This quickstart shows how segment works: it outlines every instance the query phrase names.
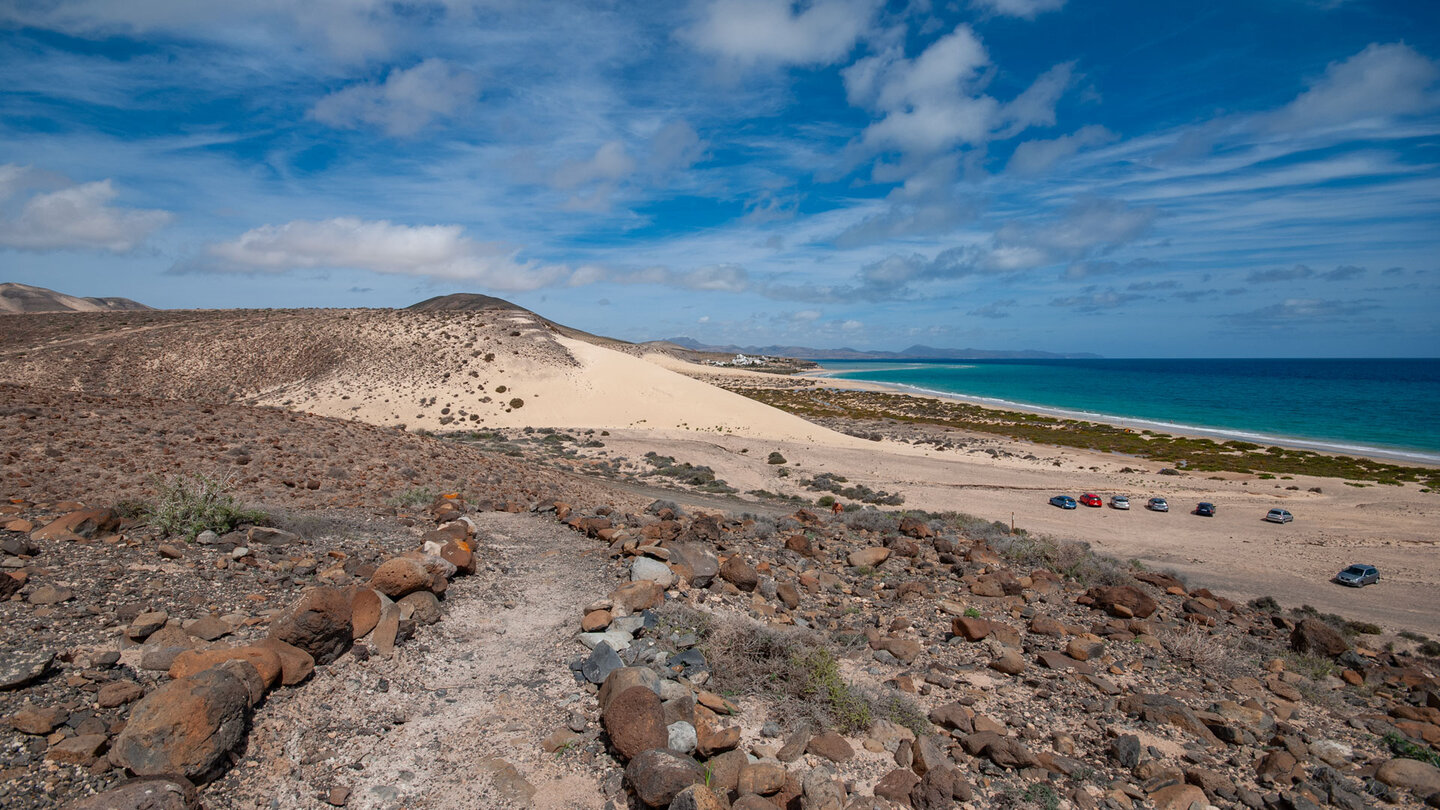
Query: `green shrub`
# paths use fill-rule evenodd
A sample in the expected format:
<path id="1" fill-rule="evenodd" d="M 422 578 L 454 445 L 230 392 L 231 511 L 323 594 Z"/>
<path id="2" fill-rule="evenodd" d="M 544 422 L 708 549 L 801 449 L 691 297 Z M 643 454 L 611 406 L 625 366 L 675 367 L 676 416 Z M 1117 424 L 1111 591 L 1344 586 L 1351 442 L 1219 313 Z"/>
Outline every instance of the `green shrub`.
<path id="1" fill-rule="evenodd" d="M 782 465 L 787 463 L 787 461 L 783 455 L 777 451 L 770 453 L 767 459 L 767 464 L 774 465 Z"/>
<path id="2" fill-rule="evenodd" d="M 152 479 L 160 492 L 154 505 L 146 518 L 148 524 L 168 535 L 182 535 L 192 540 L 202 532 L 208 530 L 223 534 L 244 523 L 256 523 L 266 520 L 264 511 L 242 508 L 229 490 L 228 483 L 202 474 L 180 474 L 168 480 Z"/>

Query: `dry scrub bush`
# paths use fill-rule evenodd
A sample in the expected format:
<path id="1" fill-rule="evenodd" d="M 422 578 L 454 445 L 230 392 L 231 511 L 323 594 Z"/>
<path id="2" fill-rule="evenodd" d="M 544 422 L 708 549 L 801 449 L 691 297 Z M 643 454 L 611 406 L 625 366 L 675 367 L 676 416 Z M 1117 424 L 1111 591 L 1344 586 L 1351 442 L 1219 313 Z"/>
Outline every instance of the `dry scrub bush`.
<path id="1" fill-rule="evenodd" d="M 908 725 L 924 721 L 921 711 L 898 695 L 863 692 L 845 680 L 839 668 L 839 648 L 812 631 L 772 628 L 739 616 L 706 614 L 678 605 L 667 605 L 658 611 L 662 627 L 696 634 L 700 639 L 699 646 L 711 668 L 713 687 L 723 693 L 755 697 L 770 703 L 770 715 L 781 724 L 789 727 L 804 722 L 850 734 L 866 731 L 877 717 Z"/>
<path id="2" fill-rule="evenodd" d="M 146 517 L 147 523 L 167 535 L 182 535 L 191 540 L 205 530 L 223 534 L 245 523 L 257 523 L 267 519 L 266 512 L 241 507 L 230 490 L 230 482 L 201 474 L 181 474 L 166 480 L 155 477 L 151 482 L 160 490 L 156 500 Z"/>
<path id="3" fill-rule="evenodd" d="M 1160 640 L 1173 659 L 1187 663 L 1202 672 L 1225 672 L 1238 664 L 1231 652 L 1222 641 L 1196 625 L 1190 625 L 1177 630 L 1165 630 L 1160 635 Z"/>

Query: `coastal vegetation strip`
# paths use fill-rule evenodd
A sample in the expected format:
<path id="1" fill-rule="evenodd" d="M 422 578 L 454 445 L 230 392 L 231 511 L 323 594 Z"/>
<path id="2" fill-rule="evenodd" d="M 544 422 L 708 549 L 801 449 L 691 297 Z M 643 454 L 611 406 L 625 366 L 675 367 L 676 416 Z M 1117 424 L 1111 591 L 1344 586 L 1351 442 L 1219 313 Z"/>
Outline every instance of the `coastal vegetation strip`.
<path id="1" fill-rule="evenodd" d="M 1440 491 L 1440 469 L 1402 466 L 1372 459 L 1323 454 L 1307 450 L 1182 436 L 1073 419 L 999 409 L 906 394 L 814 388 L 764 388 L 727 384 L 729 390 L 807 419 L 836 419 L 860 421 L 890 421 L 994 434 L 1029 442 L 1128 455 L 1198 471 L 1330 477 L 1356 482 L 1395 485 L 1418 482 L 1425 491 Z"/>

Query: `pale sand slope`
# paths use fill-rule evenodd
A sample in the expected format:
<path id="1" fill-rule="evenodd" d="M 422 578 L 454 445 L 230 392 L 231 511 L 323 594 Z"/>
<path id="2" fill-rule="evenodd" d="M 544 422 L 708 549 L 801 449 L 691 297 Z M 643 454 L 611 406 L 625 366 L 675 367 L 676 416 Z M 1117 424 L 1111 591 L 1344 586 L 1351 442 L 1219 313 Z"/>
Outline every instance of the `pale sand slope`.
<path id="1" fill-rule="evenodd" d="M 860 447 L 866 442 L 833 431 L 637 357 L 547 332 L 533 337 L 536 351 L 519 351 L 503 361 L 503 369 L 476 362 L 477 384 L 458 374 L 444 379 L 431 375 L 385 372 L 354 363 L 325 378 L 265 395 L 261 402 L 381 425 L 405 425 L 408 429 L 451 430 L 535 426 L 593 429 L 642 428 L 648 430 L 773 437 L 794 442 L 820 442 L 839 447 Z M 479 421 L 459 420 L 442 425 L 441 418 L 463 412 L 483 415 Z M 437 405 L 419 409 L 409 403 L 435 397 Z M 509 319 L 516 325 L 528 325 L 529 317 L 517 314 Z M 520 409 L 503 407 L 514 397 L 524 401 Z M 569 357 L 556 357 L 557 348 Z"/>

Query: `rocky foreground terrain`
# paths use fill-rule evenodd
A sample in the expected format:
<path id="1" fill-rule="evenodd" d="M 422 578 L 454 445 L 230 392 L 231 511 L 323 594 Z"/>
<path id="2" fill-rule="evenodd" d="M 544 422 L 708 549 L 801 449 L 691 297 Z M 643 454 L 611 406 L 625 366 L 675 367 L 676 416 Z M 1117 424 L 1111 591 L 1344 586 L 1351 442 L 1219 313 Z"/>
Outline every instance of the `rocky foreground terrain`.
<path id="1" fill-rule="evenodd" d="M 475 446 L 270 408 L 0 385 L 0 644 L 0 803 L 8 808 L 329 807 L 1007 808 L 1336 808 L 1440 806 L 1440 689 L 1435 642 L 1266 602 L 1236 605 L 1194 584 L 964 516 L 869 510 L 756 516 L 660 501 Z M 229 532 L 165 533 L 153 512 L 168 483 L 199 475 L 221 482 L 252 511 Z"/>

